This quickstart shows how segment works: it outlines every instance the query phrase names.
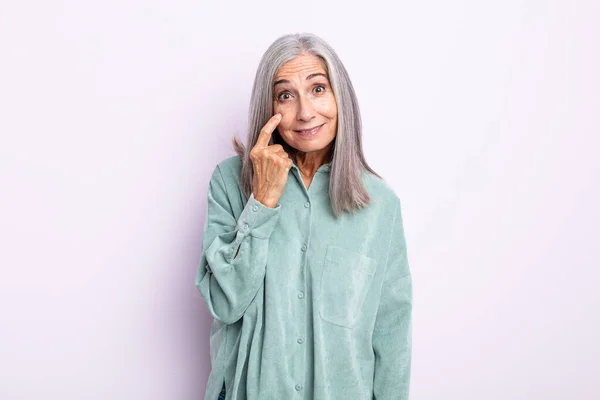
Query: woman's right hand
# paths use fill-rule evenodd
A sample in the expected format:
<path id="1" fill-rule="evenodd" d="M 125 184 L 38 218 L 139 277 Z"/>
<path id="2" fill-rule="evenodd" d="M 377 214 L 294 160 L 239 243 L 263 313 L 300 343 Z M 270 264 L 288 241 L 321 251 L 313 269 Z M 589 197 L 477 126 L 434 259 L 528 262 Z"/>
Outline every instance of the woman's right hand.
<path id="1" fill-rule="evenodd" d="M 284 190 L 293 161 L 280 144 L 268 145 L 271 135 L 281 120 L 281 114 L 274 114 L 261 130 L 259 137 L 255 145 L 251 150 L 249 156 L 252 161 L 254 170 L 253 187 L 254 198 L 266 206 L 275 208 Z"/>

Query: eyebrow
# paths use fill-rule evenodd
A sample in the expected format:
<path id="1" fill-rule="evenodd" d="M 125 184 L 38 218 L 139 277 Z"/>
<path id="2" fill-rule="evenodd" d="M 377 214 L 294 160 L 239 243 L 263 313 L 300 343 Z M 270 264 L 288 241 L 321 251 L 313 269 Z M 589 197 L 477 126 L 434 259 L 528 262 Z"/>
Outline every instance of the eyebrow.
<path id="1" fill-rule="evenodd" d="M 307 76 L 306 79 L 307 80 L 313 79 L 314 78 L 318 76 L 322 76 L 328 79 L 328 77 L 326 74 L 322 73 L 318 72 L 320 73 L 313 73 Z M 273 86 L 275 87 L 276 85 L 285 83 L 289 83 L 289 81 L 285 79 L 280 79 L 276 81 L 275 81 Z"/>

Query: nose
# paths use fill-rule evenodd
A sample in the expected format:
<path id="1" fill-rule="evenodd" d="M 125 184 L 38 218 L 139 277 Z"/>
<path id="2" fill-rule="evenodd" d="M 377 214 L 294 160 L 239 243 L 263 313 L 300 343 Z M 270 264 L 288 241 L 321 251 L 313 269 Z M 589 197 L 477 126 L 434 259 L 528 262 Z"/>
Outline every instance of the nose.
<path id="1" fill-rule="evenodd" d="M 303 121 L 308 122 L 315 118 L 315 114 L 314 110 L 311 100 L 301 95 L 298 104 L 297 117 L 295 118 L 299 121 Z"/>

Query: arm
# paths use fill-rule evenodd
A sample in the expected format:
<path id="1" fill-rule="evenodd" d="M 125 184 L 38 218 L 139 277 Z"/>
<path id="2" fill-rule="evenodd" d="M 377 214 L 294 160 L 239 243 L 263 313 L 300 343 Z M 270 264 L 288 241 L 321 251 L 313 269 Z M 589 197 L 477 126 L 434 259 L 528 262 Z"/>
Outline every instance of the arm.
<path id="1" fill-rule="evenodd" d="M 412 330 L 411 326 L 412 318 L 412 281 L 408 261 L 399 200 L 391 236 L 386 269 L 379 306 L 374 327 L 372 339 L 375 358 L 374 387 L 374 400 L 407 400 L 409 395 L 411 364 Z"/>
<path id="2" fill-rule="evenodd" d="M 207 206 L 203 240 L 203 249 L 195 280 L 195 284 L 206 303 L 212 315 L 217 319 L 227 324 L 233 323 L 241 318 L 264 282 L 268 252 L 269 238 L 279 218 L 280 204 L 273 208 L 263 205 L 251 195 L 237 221 L 234 217 L 228 198 L 224 181 L 218 165 L 212 175 L 209 185 Z"/>

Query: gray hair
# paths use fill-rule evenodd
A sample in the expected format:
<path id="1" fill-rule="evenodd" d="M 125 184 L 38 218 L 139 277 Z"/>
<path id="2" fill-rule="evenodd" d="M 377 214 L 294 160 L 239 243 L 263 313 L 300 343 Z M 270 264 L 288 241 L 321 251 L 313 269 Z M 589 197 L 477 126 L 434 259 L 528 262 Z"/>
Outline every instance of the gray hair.
<path id="1" fill-rule="evenodd" d="M 337 131 L 327 162 L 331 162 L 330 171 L 329 194 L 332 210 L 338 218 L 345 209 L 353 215 L 354 209 L 366 207 L 371 201 L 371 197 L 363 185 L 362 174 L 367 171 L 382 179 L 366 162 L 362 147 L 362 129 L 359 105 L 347 71 L 333 49 L 321 38 L 313 34 L 299 33 L 284 35 L 275 40 L 267 50 L 260 61 L 256 75 L 250 101 L 247 142 L 245 148 L 234 135 L 232 140 L 234 150 L 242 160 L 241 179 L 241 188 L 247 199 L 252 192 L 253 176 L 253 165 L 248 152 L 253 148 L 257 141 L 262 128 L 273 115 L 273 80 L 281 65 L 303 54 L 313 54 L 321 59 L 328 74 L 337 105 L 338 116 Z M 287 144 L 276 129 L 272 134 L 270 145 L 280 143 L 296 163 L 296 150 Z"/>

